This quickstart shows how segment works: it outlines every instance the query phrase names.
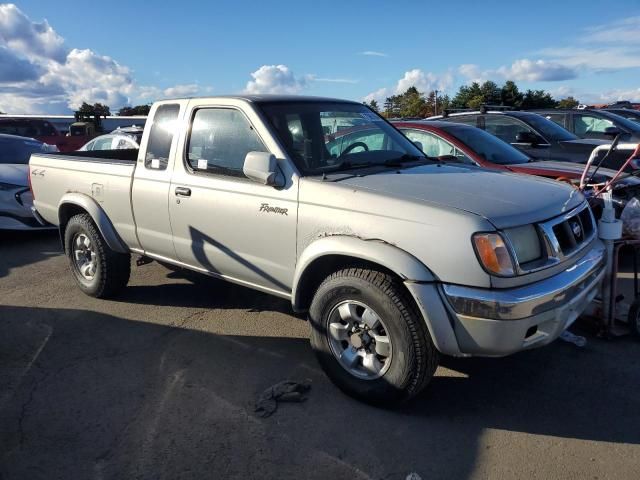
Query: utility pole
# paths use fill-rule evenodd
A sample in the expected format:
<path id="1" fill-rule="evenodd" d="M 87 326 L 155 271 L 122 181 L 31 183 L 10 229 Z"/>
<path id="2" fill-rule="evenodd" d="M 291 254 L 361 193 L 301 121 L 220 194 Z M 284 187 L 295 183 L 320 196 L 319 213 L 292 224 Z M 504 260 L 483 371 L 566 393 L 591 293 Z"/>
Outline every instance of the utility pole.
<path id="1" fill-rule="evenodd" d="M 434 90 L 434 108 L 435 112 L 434 115 L 438 115 L 438 99 L 437 94 L 438 96 L 438 90 Z"/>

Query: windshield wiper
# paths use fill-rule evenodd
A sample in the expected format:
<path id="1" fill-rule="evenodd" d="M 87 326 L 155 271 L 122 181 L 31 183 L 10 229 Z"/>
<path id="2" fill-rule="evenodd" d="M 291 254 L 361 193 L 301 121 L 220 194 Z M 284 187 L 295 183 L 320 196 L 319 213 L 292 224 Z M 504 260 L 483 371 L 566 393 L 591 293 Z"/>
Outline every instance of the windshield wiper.
<path id="1" fill-rule="evenodd" d="M 392 158 L 387 160 L 383 163 L 386 166 L 392 167 L 403 166 L 403 164 L 412 162 L 421 161 L 429 161 L 438 162 L 438 160 L 430 157 L 406 154 L 404 154 L 399 157 Z"/>

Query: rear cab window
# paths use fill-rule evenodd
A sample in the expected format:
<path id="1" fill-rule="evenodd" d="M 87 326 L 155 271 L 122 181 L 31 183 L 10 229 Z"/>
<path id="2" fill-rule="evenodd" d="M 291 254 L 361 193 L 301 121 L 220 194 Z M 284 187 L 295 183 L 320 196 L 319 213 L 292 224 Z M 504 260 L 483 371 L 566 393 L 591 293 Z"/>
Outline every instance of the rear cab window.
<path id="1" fill-rule="evenodd" d="M 153 118 L 146 150 L 144 164 L 146 169 L 163 170 L 167 168 L 170 151 L 178 127 L 177 122 L 180 109 L 180 104 L 163 104 L 158 107 Z"/>

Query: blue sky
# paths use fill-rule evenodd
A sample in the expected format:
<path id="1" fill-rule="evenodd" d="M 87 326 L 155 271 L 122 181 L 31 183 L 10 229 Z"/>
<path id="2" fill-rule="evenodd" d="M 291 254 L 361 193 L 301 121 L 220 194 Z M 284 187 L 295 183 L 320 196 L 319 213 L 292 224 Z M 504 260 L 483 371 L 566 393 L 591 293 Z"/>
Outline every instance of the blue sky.
<path id="1" fill-rule="evenodd" d="M 640 1 L 535 1 L 432 2 L 367 0 L 284 1 L 260 2 L 232 1 L 133 2 L 112 0 L 108 2 L 46 1 L 40 0 L 0 5 L 0 110 L 53 112 L 74 107 L 80 100 L 103 101 L 116 108 L 125 103 L 138 103 L 168 96 L 221 94 L 243 92 L 279 92 L 327 95 L 354 99 L 382 98 L 414 84 L 422 90 L 437 88 L 453 94 L 462 83 L 490 79 L 500 83 L 512 78 L 523 88 L 544 88 L 559 97 L 571 94 L 590 102 L 628 98 L 640 101 Z"/>

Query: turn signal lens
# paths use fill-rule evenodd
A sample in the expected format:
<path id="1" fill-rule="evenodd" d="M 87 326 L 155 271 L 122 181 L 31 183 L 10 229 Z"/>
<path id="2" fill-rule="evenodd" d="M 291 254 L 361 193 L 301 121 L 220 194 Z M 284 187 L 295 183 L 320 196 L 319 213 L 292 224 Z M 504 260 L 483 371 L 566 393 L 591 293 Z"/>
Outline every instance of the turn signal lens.
<path id="1" fill-rule="evenodd" d="M 514 267 L 513 262 L 506 246 L 501 236 L 496 233 L 481 233 L 474 235 L 473 239 L 474 245 L 479 259 L 484 268 L 491 273 L 502 276 L 514 276 Z"/>

